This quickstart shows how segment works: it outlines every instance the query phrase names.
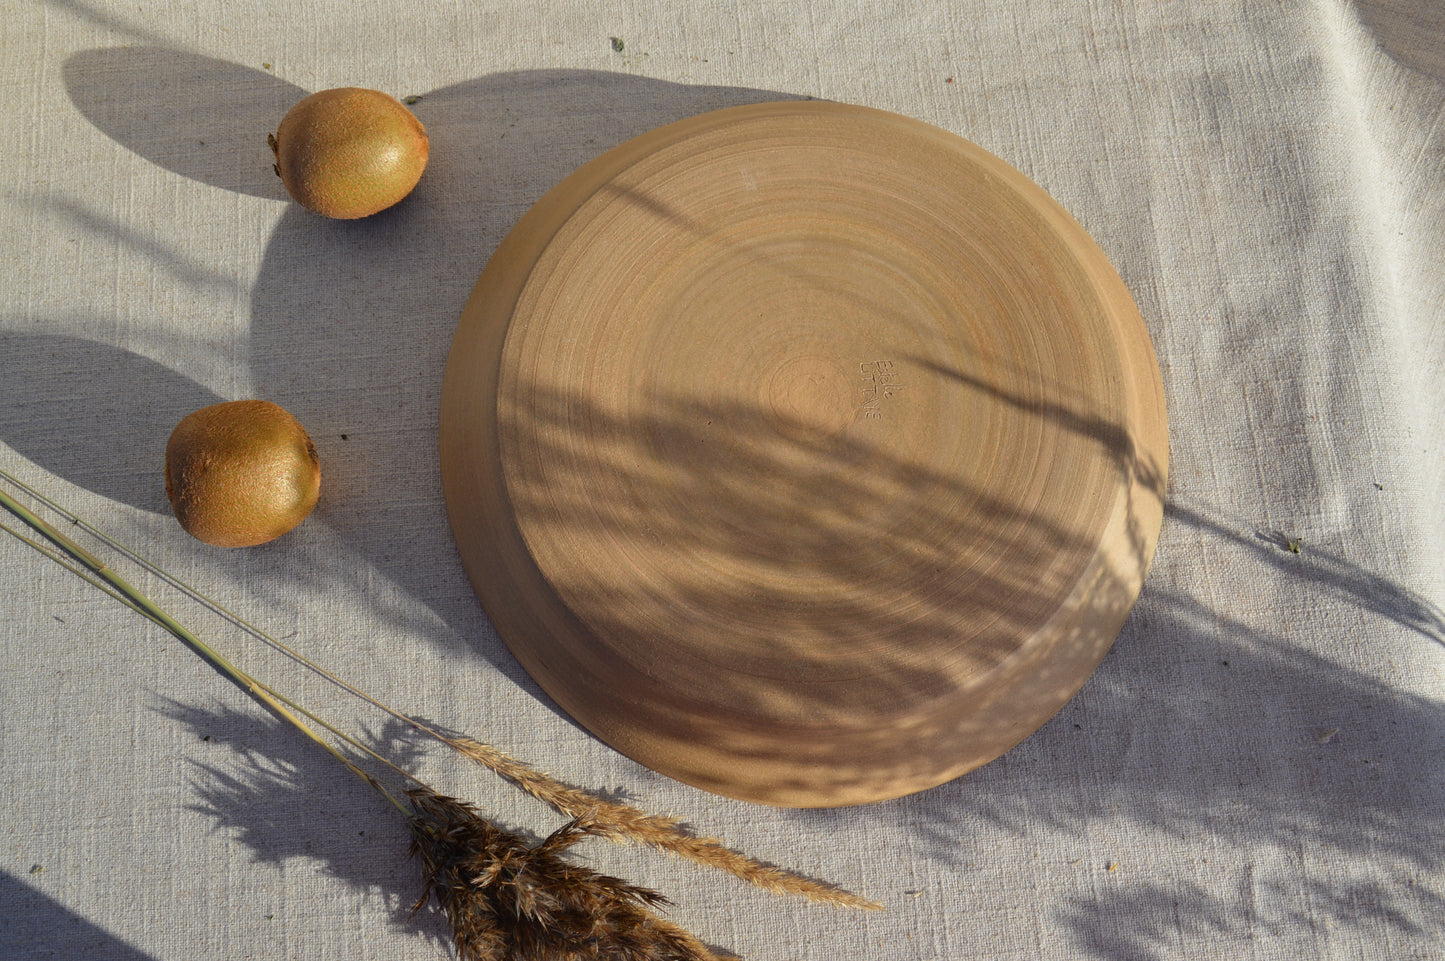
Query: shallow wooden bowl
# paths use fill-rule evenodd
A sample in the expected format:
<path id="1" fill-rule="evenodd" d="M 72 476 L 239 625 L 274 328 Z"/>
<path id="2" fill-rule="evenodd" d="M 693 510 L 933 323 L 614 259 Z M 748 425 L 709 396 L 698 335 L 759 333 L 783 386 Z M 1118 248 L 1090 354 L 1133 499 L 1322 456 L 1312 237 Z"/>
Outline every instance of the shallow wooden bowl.
<path id="1" fill-rule="evenodd" d="M 1059 205 L 1009 165 L 957 136 L 905 117 L 836 103 L 782 102 L 720 110 L 661 128 L 616 148 L 570 175 L 522 218 L 487 266 L 461 317 L 447 365 L 441 409 L 441 459 L 447 504 L 462 559 L 492 621 L 521 663 L 564 710 L 610 745 L 659 772 L 719 794 L 778 806 L 833 806 L 878 800 L 936 786 L 996 757 L 1042 725 L 1076 692 L 1107 652 L 1140 590 L 1161 521 L 1168 451 L 1159 367 L 1136 306 L 1099 247 Z"/>

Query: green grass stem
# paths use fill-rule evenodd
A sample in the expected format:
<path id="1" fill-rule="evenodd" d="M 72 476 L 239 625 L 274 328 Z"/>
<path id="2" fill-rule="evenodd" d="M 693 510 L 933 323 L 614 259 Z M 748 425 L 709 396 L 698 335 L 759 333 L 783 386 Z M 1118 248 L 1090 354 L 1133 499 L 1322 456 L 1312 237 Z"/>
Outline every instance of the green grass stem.
<path id="1" fill-rule="evenodd" d="M 395 797 L 371 775 L 348 758 L 301 717 L 302 713 L 354 746 L 359 746 L 354 739 L 346 736 L 239 668 L 178 621 L 103 561 L 0 488 L 0 505 L 86 571 L 111 593 L 127 605 L 170 633 L 269 711 L 305 735 L 378 791 L 409 818 L 411 809 Z M 369 755 L 379 756 L 363 747 Z M 34 546 L 42 547 L 22 537 Z"/>

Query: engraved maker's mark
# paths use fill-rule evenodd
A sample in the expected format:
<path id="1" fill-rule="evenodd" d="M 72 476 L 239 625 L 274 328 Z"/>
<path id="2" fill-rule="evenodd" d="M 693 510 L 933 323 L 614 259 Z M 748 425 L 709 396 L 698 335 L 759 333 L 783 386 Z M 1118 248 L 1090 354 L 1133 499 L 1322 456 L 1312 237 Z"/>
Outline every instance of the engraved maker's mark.
<path id="1" fill-rule="evenodd" d="M 877 420 L 883 419 L 884 402 L 897 396 L 903 385 L 899 381 L 894 361 L 879 360 L 860 363 L 863 402 L 862 413 L 864 419 Z"/>

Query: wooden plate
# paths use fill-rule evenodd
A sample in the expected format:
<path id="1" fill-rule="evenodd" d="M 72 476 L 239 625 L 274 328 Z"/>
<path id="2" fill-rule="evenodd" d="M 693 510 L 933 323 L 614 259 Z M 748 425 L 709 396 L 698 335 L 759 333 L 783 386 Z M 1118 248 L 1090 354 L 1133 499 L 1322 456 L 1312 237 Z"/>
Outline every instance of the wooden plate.
<path id="1" fill-rule="evenodd" d="M 1138 595 L 1161 523 L 1168 441 L 1160 375 L 1146 329 L 1119 277 L 1085 231 L 1035 184 L 981 148 L 911 118 L 826 102 L 785 102 L 726 109 L 663 127 L 615 149 L 570 175 L 522 218 L 488 264 L 460 320 L 447 367 L 441 409 L 441 457 L 447 503 L 461 556 L 488 614 L 518 659 L 564 710 L 606 742 L 656 771 L 719 794 L 777 806 L 832 806 L 872 801 L 934 787 L 994 758 L 1038 728 L 1076 692 L 1106 653 Z"/>

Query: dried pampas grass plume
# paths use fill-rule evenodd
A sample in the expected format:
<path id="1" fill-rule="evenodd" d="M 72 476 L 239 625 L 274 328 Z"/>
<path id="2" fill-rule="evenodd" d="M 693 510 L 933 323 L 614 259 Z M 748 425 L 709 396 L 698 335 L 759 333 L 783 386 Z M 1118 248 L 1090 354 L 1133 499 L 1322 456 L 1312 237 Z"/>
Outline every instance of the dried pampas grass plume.
<path id="1" fill-rule="evenodd" d="M 649 909 L 668 902 L 662 895 L 568 862 L 560 855 L 583 837 L 599 834 L 596 824 L 584 818 L 573 819 L 535 846 L 481 818 L 471 805 L 424 788 L 407 791 L 413 809 L 411 853 L 422 861 L 425 889 L 415 908 L 420 909 L 433 896 L 449 920 L 460 961 L 721 961 L 720 957 L 687 931 L 658 917 Z"/>

